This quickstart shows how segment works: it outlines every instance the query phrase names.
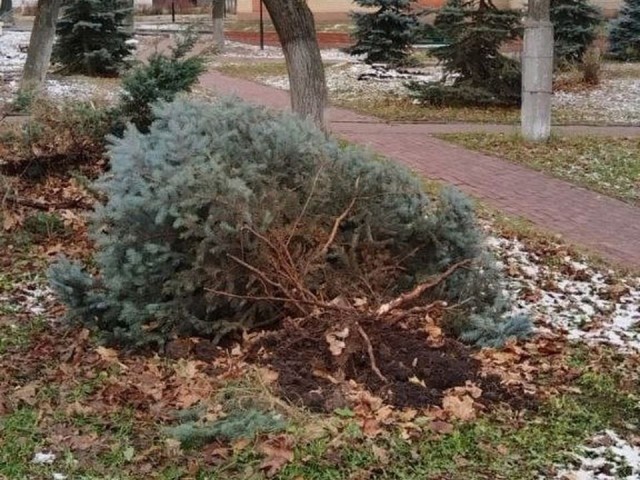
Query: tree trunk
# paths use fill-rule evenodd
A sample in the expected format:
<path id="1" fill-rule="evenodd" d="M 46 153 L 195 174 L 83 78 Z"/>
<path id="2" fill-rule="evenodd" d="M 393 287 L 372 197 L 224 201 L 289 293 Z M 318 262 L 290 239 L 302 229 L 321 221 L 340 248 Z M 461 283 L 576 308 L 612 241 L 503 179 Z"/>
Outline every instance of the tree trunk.
<path id="1" fill-rule="evenodd" d="M 217 49 L 222 50 L 225 44 L 224 27 L 225 0 L 212 0 L 213 38 L 214 45 Z"/>
<path id="2" fill-rule="evenodd" d="M 61 0 L 38 0 L 37 9 L 32 31 L 30 37 L 30 41 L 22 79 L 20 89 L 23 92 L 34 92 L 40 89 L 44 82 L 49 65 L 55 36 L 56 23 Z"/>
<path id="3" fill-rule="evenodd" d="M 12 0 L 0 0 L 0 20 L 6 24 L 13 24 L 13 13 Z"/>
<path id="4" fill-rule="evenodd" d="M 270 15 L 282 45 L 288 69 L 292 110 L 301 116 L 310 119 L 315 125 L 324 130 L 326 129 L 324 113 L 328 100 L 324 69 L 317 39 L 313 15 L 305 0 L 263 0 Z"/>
<path id="5" fill-rule="evenodd" d="M 135 5 L 134 0 L 127 0 L 126 4 L 126 8 L 128 9 L 126 18 L 124 20 L 123 25 L 123 29 L 130 34 L 133 35 L 135 30 L 135 22 L 134 18 L 135 12 Z"/>
<path id="6" fill-rule="evenodd" d="M 554 46 L 553 25 L 549 20 L 550 16 L 550 0 L 530 0 L 528 14 L 525 24 L 522 59 L 522 95 L 521 118 L 521 132 L 524 140 L 538 142 L 546 141 L 550 138 L 551 130 L 551 114 Z"/>

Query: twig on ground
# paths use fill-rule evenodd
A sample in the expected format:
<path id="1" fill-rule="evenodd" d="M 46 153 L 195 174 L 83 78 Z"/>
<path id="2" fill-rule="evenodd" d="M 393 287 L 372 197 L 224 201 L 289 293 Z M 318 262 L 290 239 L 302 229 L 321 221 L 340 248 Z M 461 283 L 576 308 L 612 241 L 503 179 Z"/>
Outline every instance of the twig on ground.
<path id="1" fill-rule="evenodd" d="M 361 326 L 356 322 L 356 326 L 360 335 L 365 342 L 367 349 L 368 354 L 370 361 L 372 370 L 384 383 L 388 383 L 387 379 L 382 374 L 377 366 L 373 349 L 371 342 L 368 336 Z"/>
<path id="2" fill-rule="evenodd" d="M 459 268 L 471 263 L 470 259 L 455 263 L 444 272 L 417 286 L 409 292 L 403 294 L 389 302 L 386 303 L 380 306 L 376 312 L 378 316 L 382 316 L 412 300 L 417 298 L 429 289 L 435 287 L 452 274 Z"/>
<path id="3" fill-rule="evenodd" d="M 32 199 L 16 197 L 7 194 L 3 199 L 3 201 L 10 203 L 35 209 L 44 211 L 64 209 L 75 208 L 83 206 L 84 208 L 82 200 L 73 200 L 65 202 L 57 203 L 40 202 Z"/>

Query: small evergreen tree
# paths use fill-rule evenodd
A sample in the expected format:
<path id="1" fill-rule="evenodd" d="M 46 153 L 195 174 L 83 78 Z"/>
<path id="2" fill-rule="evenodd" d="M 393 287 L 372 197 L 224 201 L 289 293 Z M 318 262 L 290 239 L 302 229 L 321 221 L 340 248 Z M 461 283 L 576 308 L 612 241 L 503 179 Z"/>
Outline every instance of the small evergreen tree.
<path id="1" fill-rule="evenodd" d="M 115 76 L 125 64 L 125 59 L 132 53 L 133 47 L 126 41 L 132 38 L 131 34 L 123 26 L 129 12 L 126 0 L 70 0 L 64 11 L 64 15 L 58 22 L 56 31 L 57 39 L 52 52 L 53 59 L 63 65 L 65 73 L 72 74 L 78 73 L 93 76 Z"/>
<path id="2" fill-rule="evenodd" d="M 343 147 L 295 116 L 275 113 L 231 99 L 209 104 L 181 99 L 156 107 L 155 119 L 146 135 L 131 127 L 110 148 L 111 169 L 99 184 L 109 200 L 92 215 L 100 277 L 94 278 L 67 260 L 51 266 L 50 283 L 69 308 L 69 316 L 101 331 L 112 341 L 133 344 L 161 344 L 178 335 L 204 335 L 217 340 L 233 330 L 253 328 L 300 312 L 300 307 L 268 300 L 295 295 L 354 298 L 358 293 L 375 291 L 383 298 L 393 297 L 460 261 L 473 260 L 469 268 L 460 269 L 424 296 L 425 303 L 438 299 L 461 305 L 456 314 L 491 315 L 476 337 L 486 339 L 488 331 L 509 332 L 513 329 L 492 329 L 493 322 L 501 321 L 504 310 L 499 304 L 500 279 L 477 229 L 471 203 L 457 191 L 445 190 L 435 203 L 426 196 L 418 178 L 398 165 L 376 159 L 372 154 L 353 147 Z"/>
<path id="3" fill-rule="evenodd" d="M 116 132 L 121 133 L 126 122 L 132 122 L 141 132 L 146 132 L 153 119 L 152 106 L 159 101 L 171 102 L 179 92 L 188 92 L 197 81 L 200 74 L 204 72 L 205 66 L 204 58 L 200 55 L 188 56 L 198 37 L 191 31 L 187 31 L 182 37 L 177 38 L 176 46 L 171 49 L 171 54 L 155 53 L 150 56 L 147 63 L 134 68 L 122 81 L 123 92 L 121 96 L 118 109 L 121 116 L 121 124 L 116 126 Z"/>
<path id="4" fill-rule="evenodd" d="M 619 60 L 626 61 L 640 61 L 640 0 L 625 0 L 617 19 L 612 22 L 609 38 L 611 56 Z"/>
<path id="5" fill-rule="evenodd" d="M 589 3 L 589 0 L 551 0 L 550 9 L 550 18 L 554 28 L 554 55 L 557 66 L 580 63 L 587 49 L 597 37 L 598 29 L 603 21 L 603 17 L 599 9 Z"/>
<path id="6" fill-rule="evenodd" d="M 357 42 L 347 50 L 351 55 L 365 55 L 365 63 L 383 63 L 393 65 L 400 65 L 405 61 L 410 53 L 417 34 L 421 31 L 421 26 L 416 13 L 411 10 L 411 5 L 414 0 L 355 0 L 358 5 L 369 8 L 377 8 L 372 12 L 353 12 L 352 16 L 355 22 L 355 30 L 353 36 Z"/>
<path id="7" fill-rule="evenodd" d="M 460 31 L 465 21 L 465 4 L 464 0 L 449 0 L 446 4 L 439 9 L 434 21 L 434 26 L 439 32 L 443 38 L 450 42 L 455 40 L 456 32 Z"/>
<path id="8" fill-rule="evenodd" d="M 496 8 L 490 0 L 451 0 L 441 11 L 435 21 L 444 36 L 451 41 L 448 45 L 434 50 L 434 54 L 444 66 L 445 78 L 442 82 L 428 83 L 410 82 L 409 88 L 417 98 L 425 103 L 435 105 L 490 105 L 501 106 L 516 105 L 520 102 L 521 86 L 521 72 L 519 62 L 504 55 L 500 52 L 502 46 L 521 37 L 520 14 L 515 11 Z"/>

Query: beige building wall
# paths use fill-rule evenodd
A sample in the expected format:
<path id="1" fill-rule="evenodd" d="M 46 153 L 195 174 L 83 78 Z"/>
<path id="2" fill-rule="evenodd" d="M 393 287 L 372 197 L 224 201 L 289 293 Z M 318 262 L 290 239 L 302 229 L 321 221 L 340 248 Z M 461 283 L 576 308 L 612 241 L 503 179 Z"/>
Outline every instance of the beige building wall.
<path id="1" fill-rule="evenodd" d="M 591 3 L 601 9 L 605 16 L 610 17 L 615 16 L 619 10 L 624 0 L 592 0 Z M 494 2 L 498 8 L 526 9 L 527 0 L 494 0 Z"/>
<path id="2" fill-rule="evenodd" d="M 349 17 L 349 12 L 357 10 L 364 10 L 358 6 L 351 0 L 307 0 L 308 5 L 314 13 L 317 19 L 338 20 L 347 20 Z M 239 18 L 255 18 L 259 11 L 259 0 L 237 0 L 237 13 Z"/>
<path id="3" fill-rule="evenodd" d="M 348 19 L 348 12 L 355 10 L 363 10 L 351 0 L 307 0 L 312 11 L 316 14 L 316 18 L 339 19 Z M 252 19 L 258 11 L 259 0 L 237 0 L 238 4 L 238 16 Z M 604 14 L 608 16 L 615 16 L 624 0 L 592 0 L 593 4 L 601 8 Z M 524 9 L 528 0 L 494 0 L 494 4 L 499 8 L 505 8 Z M 420 4 L 434 6 L 440 5 L 447 0 L 419 0 Z"/>

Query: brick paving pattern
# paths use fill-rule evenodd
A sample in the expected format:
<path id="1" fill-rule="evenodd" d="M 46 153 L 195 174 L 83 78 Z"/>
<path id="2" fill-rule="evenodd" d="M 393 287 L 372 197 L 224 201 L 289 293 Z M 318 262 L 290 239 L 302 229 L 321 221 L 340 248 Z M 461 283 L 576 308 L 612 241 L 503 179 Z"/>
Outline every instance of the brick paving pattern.
<path id="1" fill-rule="evenodd" d="M 490 156 L 464 149 L 432 137 L 434 133 L 469 131 L 501 131 L 515 128 L 507 126 L 450 125 L 430 124 L 391 124 L 344 109 L 330 108 L 328 114 L 331 131 L 340 137 L 370 148 L 432 179 L 450 183 L 506 213 L 527 218 L 544 229 L 561 234 L 567 241 L 586 247 L 619 264 L 640 267 L 640 209 L 611 198 L 551 177 L 543 173 Z M 201 77 L 201 85 L 227 95 L 235 95 L 248 101 L 280 109 L 287 109 L 289 105 L 289 93 L 252 82 L 226 76 L 212 70 Z M 581 126 L 556 129 L 567 134 L 604 134 L 626 136 L 640 136 L 640 127 L 595 127 Z"/>

